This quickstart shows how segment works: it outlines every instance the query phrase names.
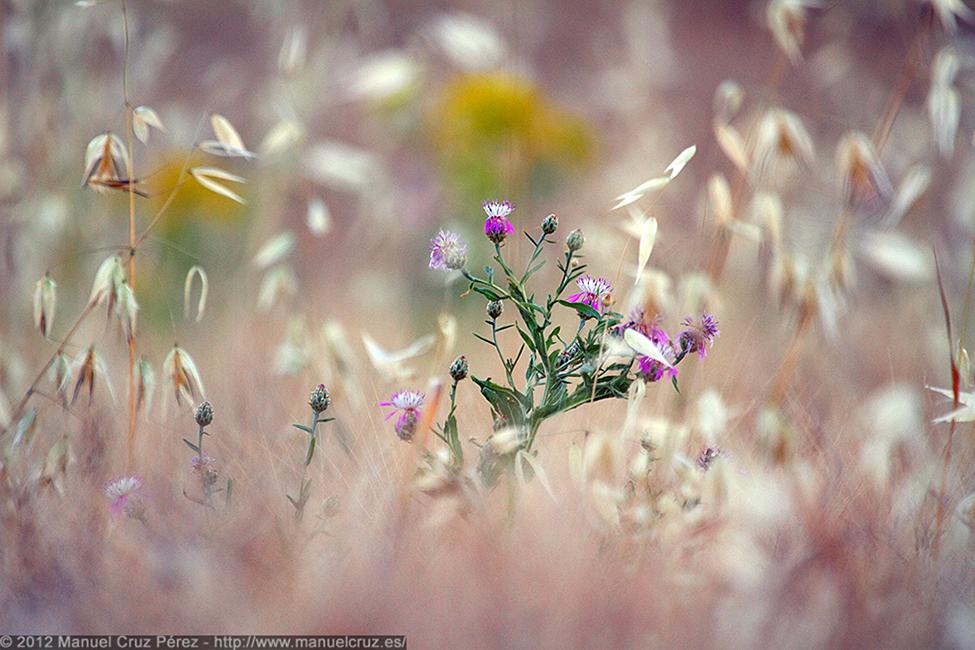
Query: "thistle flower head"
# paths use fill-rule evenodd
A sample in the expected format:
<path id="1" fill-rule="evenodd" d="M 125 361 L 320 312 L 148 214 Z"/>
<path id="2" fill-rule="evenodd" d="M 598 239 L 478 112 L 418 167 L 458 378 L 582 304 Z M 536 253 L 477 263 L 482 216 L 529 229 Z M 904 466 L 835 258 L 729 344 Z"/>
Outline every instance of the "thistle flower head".
<path id="1" fill-rule="evenodd" d="M 490 318 L 495 320 L 501 316 L 503 312 L 503 304 L 500 300 L 489 302 L 486 307 L 486 313 Z"/>
<path id="2" fill-rule="evenodd" d="M 466 263 L 467 247 L 458 234 L 452 232 L 441 230 L 431 241 L 429 268 L 446 271 L 460 270 Z"/>
<path id="3" fill-rule="evenodd" d="M 583 233 L 581 229 L 575 229 L 567 235 L 566 244 L 569 250 L 574 252 L 579 250 L 583 247 L 585 240 Z"/>
<path id="4" fill-rule="evenodd" d="M 639 356 L 637 360 L 638 368 L 638 373 L 643 376 L 646 381 L 653 382 L 659 381 L 666 376 L 672 378 L 678 376 L 678 370 L 675 366 L 668 367 L 659 361 L 648 356 Z M 672 346 L 668 344 L 664 345 L 658 345 L 658 347 L 667 359 L 673 363 L 675 356 Z"/>
<path id="5" fill-rule="evenodd" d="M 203 479 L 205 488 L 213 487 L 219 477 L 219 473 L 216 467 L 216 462 L 214 458 L 204 452 L 202 456 L 196 455 L 191 458 L 191 465 L 194 473 Z"/>
<path id="6" fill-rule="evenodd" d="M 577 284 L 581 291 L 568 297 L 568 302 L 579 302 L 589 306 L 601 313 L 603 309 L 611 298 L 612 286 L 608 281 L 601 277 L 596 277 L 587 274 L 578 279 Z"/>
<path id="7" fill-rule="evenodd" d="M 469 372 L 469 364 L 465 356 L 461 355 L 456 358 L 452 363 L 449 369 L 449 372 L 452 379 L 457 382 L 461 381 L 467 377 Z"/>
<path id="8" fill-rule="evenodd" d="M 541 227 L 544 234 L 551 234 L 555 233 L 558 227 L 558 217 L 553 213 L 545 217 L 542 222 Z"/>
<path id="9" fill-rule="evenodd" d="M 483 208 L 487 216 L 484 226 L 484 232 L 488 239 L 494 243 L 499 245 L 506 239 L 507 235 L 514 232 L 514 227 L 508 219 L 508 217 L 514 210 L 514 206 L 507 201 L 492 200 L 483 202 Z"/>
<path id="10" fill-rule="evenodd" d="M 665 378 L 675 378 L 678 374 L 678 370 L 674 365 L 676 354 L 670 338 L 667 333 L 654 322 L 649 322 L 644 319 L 640 319 L 633 328 L 650 339 L 670 365 L 664 364 L 658 359 L 644 355 L 637 356 L 638 373 L 647 381 L 655 382 Z"/>
<path id="11" fill-rule="evenodd" d="M 326 411 L 331 403 L 331 396 L 324 384 L 320 384 L 314 388 L 310 395 L 309 404 L 313 411 L 317 414 Z"/>
<path id="12" fill-rule="evenodd" d="M 659 325 L 660 318 L 647 318 L 644 308 L 638 307 L 632 310 L 627 320 L 614 327 L 612 331 L 619 336 L 623 336 L 624 332 L 629 329 L 633 329 L 645 336 L 658 346 L 671 345 L 671 340 L 666 331 L 662 329 Z"/>
<path id="13" fill-rule="evenodd" d="M 678 339 L 681 349 L 688 354 L 695 352 L 703 359 L 707 353 L 707 348 L 713 346 L 714 339 L 720 335 L 717 322 L 711 314 L 704 312 L 698 321 L 688 316 L 682 323 L 683 329 L 680 333 Z"/>
<path id="14" fill-rule="evenodd" d="M 578 356 L 581 350 L 579 343 L 574 340 L 561 352 L 559 354 L 556 360 L 556 367 L 561 368 L 565 367 Z"/>
<path id="15" fill-rule="evenodd" d="M 126 476 L 114 480 L 105 487 L 104 493 L 111 500 L 110 511 L 114 516 L 124 512 L 129 517 L 140 519 L 144 516 L 144 508 L 142 491 L 143 485 L 142 481 L 136 476 Z"/>
<path id="16" fill-rule="evenodd" d="M 696 461 L 697 466 L 703 471 L 707 471 L 716 459 L 723 454 L 722 449 L 715 447 L 705 446 L 698 455 Z"/>
<path id="17" fill-rule="evenodd" d="M 411 390 L 402 390 L 393 393 L 388 401 L 378 404 L 383 407 L 392 407 L 393 410 L 386 415 L 385 419 L 389 420 L 393 415 L 400 414 L 395 424 L 395 431 L 400 438 L 407 441 L 411 441 L 421 414 L 421 408 L 425 401 L 425 395 L 419 391 Z"/>
<path id="18" fill-rule="evenodd" d="M 207 426 L 212 423 L 214 411 L 211 403 L 207 401 L 203 401 L 195 410 L 195 421 L 201 428 Z"/>

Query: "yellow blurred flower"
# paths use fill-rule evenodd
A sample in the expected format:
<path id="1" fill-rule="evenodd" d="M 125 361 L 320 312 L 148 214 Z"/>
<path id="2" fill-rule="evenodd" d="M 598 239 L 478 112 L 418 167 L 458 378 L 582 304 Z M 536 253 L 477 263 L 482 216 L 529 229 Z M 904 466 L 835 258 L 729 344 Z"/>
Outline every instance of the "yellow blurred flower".
<path id="1" fill-rule="evenodd" d="M 449 180 L 463 190 L 478 195 L 486 191 L 495 191 L 504 180 L 510 183 L 551 182 L 551 172 L 556 172 L 556 180 L 568 172 L 585 168 L 593 157 L 594 143 L 591 131 L 583 120 L 549 101 L 537 87 L 527 80 L 502 73 L 460 75 L 445 86 L 432 111 L 429 123 L 432 139 L 445 165 Z"/>
<path id="2" fill-rule="evenodd" d="M 172 202 L 157 226 L 160 230 L 170 235 L 179 231 L 190 222 L 205 223 L 213 225 L 229 225 L 241 223 L 245 219 L 247 212 L 246 208 L 205 188 L 187 173 Z M 163 207 L 171 192 L 178 184 L 185 154 L 168 156 L 160 165 L 159 169 L 151 178 L 152 191 L 151 208 L 146 212 L 154 214 Z"/>

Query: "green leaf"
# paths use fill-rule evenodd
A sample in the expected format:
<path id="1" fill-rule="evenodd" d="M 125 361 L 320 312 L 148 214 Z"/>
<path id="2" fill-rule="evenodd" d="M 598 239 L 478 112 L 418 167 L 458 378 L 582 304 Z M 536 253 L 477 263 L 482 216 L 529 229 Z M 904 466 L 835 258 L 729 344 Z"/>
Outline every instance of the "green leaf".
<path id="1" fill-rule="evenodd" d="M 472 376 L 472 380 L 480 387 L 482 394 L 491 405 L 494 412 L 516 426 L 523 426 L 527 420 L 526 410 L 530 407 L 530 403 L 526 404 L 527 399 L 510 389 L 496 384 L 489 379 L 483 380 Z"/>
<path id="2" fill-rule="evenodd" d="M 524 465 L 528 465 L 539 482 L 552 500 L 557 503 L 558 501 L 545 472 L 538 460 L 532 453 L 520 449 L 515 456 L 515 466 L 516 476 L 522 485 L 527 485 L 526 474 L 524 470 Z"/>
<path id="3" fill-rule="evenodd" d="M 336 420 L 335 419 L 334 417 L 329 417 L 327 418 L 319 419 L 315 422 L 318 424 L 326 423 L 332 421 Z"/>
<path id="4" fill-rule="evenodd" d="M 530 277 L 542 268 L 547 262 L 543 260 L 534 265 L 527 271 L 526 275 Z"/>
<path id="5" fill-rule="evenodd" d="M 316 445 L 317 437 L 311 437 L 305 461 L 305 466 L 310 465 L 314 455 Z"/>
<path id="6" fill-rule="evenodd" d="M 595 319 L 599 321 L 600 314 L 597 310 L 586 304 L 578 302 L 570 302 L 562 300 L 558 300 L 559 304 L 575 310 L 581 318 Z"/>
<path id="7" fill-rule="evenodd" d="M 482 341 L 493 347 L 494 347 L 494 342 L 491 340 L 479 334 L 473 332 L 473 336 Z"/>
<path id="8" fill-rule="evenodd" d="M 292 426 L 307 433 L 312 434 L 313 430 L 309 427 L 301 424 L 295 423 L 293 423 Z"/>
<path id="9" fill-rule="evenodd" d="M 502 296 L 491 288 L 478 283 L 479 284 L 472 284 L 472 289 L 486 298 L 490 301 L 500 300 Z"/>
<path id="10" fill-rule="evenodd" d="M 444 437 L 451 438 L 457 434 L 457 427 L 456 418 L 454 415 L 450 415 L 446 420 L 444 426 L 443 431 Z"/>
<path id="11" fill-rule="evenodd" d="M 680 395 L 680 391 L 677 379 L 676 375 L 672 377 L 672 383 L 676 392 Z"/>
<path id="12" fill-rule="evenodd" d="M 301 489 L 301 505 L 304 506 L 310 496 L 310 490 L 312 482 L 312 479 L 307 479 Z"/>
<path id="13" fill-rule="evenodd" d="M 196 444 L 185 438 L 183 438 L 184 443 L 191 449 L 199 454 L 200 453 L 200 449 L 199 448 Z"/>
<path id="14" fill-rule="evenodd" d="M 537 352 L 537 350 L 534 342 L 529 335 L 522 330 L 520 326 L 516 328 L 519 334 L 525 343 L 528 348 L 533 352 Z"/>
<path id="15" fill-rule="evenodd" d="M 557 337 L 561 330 L 561 326 L 555 326 L 551 331 L 547 339 L 547 344 L 552 345 Z"/>
<path id="16" fill-rule="evenodd" d="M 233 480 L 228 478 L 226 488 L 225 507 L 230 508 L 232 500 L 233 484 Z"/>

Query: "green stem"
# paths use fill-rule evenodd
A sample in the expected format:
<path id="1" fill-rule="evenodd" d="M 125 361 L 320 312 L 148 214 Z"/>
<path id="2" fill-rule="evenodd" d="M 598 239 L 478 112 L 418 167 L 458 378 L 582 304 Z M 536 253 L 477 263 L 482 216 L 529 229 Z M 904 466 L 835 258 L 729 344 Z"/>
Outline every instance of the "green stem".
<path id="1" fill-rule="evenodd" d="M 450 448 L 452 456 L 452 461 L 455 467 L 460 467 L 463 463 L 463 453 L 460 442 L 458 429 L 455 420 L 452 426 L 449 423 L 454 419 L 456 407 L 456 392 L 458 383 L 455 379 L 451 384 L 450 395 L 450 409 L 446 420 L 443 429 L 447 436 L 446 442 Z"/>
<path id="2" fill-rule="evenodd" d="M 491 322 L 492 338 L 493 345 L 496 350 L 505 372 L 507 381 L 509 386 L 512 390 L 517 391 L 514 381 L 511 369 L 507 360 L 503 354 L 498 343 L 496 335 L 497 334 L 496 319 L 492 318 Z"/>
<path id="3" fill-rule="evenodd" d="M 296 499 L 296 508 L 295 517 L 296 521 L 300 522 L 303 516 L 304 507 L 306 503 L 307 499 L 305 492 L 305 485 L 307 469 L 313 457 L 316 443 L 317 427 L 319 420 L 319 413 L 313 411 L 309 427 L 311 431 L 309 435 L 309 445 L 302 466 L 301 476 L 298 493 Z"/>
<path id="4" fill-rule="evenodd" d="M 562 276 L 557 290 L 553 296 L 549 297 L 546 307 L 545 319 L 543 325 L 544 328 L 550 323 L 551 319 L 552 310 L 554 306 L 558 301 L 570 282 L 571 274 L 571 263 L 575 253 L 571 250 L 567 250 L 565 256 L 565 261 L 562 268 Z"/>
<path id="5" fill-rule="evenodd" d="M 528 262 L 525 267 L 525 270 L 521 278 L 520 283 L 525 284 L 529 277 L 529 271 L 541 252 L 544 244 L 547 240 L 546 235 L 543 230 L 541 237 L 536 241 L 534 250 Z"/>
<path id="6" fill-rule="evenodd" d="M 496 243 L 495 246 L 496 254 L 494 259 L 502 268 L 506 275 L 511 281 L 515 281 L 514 273 L 510 267 L 506 264 L 501 254 L 500 245 Z"/>
<path id="7" fill-rule="evenodd" d="M 498 300 L 511 299 L 510 295 L 500 287 L 492 282 L 473 275 L 465 269 L 461 269 L 462 275 L 473 284 L 479 284 L 489 288 L 499 296 Z"/>
<path id="8" fill-rule="evenodd" d="M 206 433 L 203 426 L 199 426 L 198 431 L 198 439 L 197 446 L 200 465 L 200 470 L 201 486 L 204 499 L 206 505 L 210 506 L 210 489 L 207 483 L 207 463 L 206 465 L 203 444 L 203 440 Z"/>

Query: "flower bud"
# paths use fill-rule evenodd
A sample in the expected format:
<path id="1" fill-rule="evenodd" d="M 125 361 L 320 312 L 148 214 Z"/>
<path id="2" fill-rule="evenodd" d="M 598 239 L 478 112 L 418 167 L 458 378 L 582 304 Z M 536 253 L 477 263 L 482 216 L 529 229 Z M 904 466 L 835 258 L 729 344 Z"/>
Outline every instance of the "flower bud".
<path id="1" fill-rule="evenodd" d="M 497 319 L 502 315 L 503 311 L 503 303 L 500 301 L 493 301 L 488 303 L 486 310 L 488 316 L 492 319 Z"/>
<path id="2" fill-rule="evenodd" d="M 570 232 L 566 240 L 566 244 L 569 250 L 574 252 L 579 250 L 584 246 L 585 239 L 581 229 L 576 229 Z"/>
<path id="3" fill-rule="evenodd" d="M 454 360 L 450 367 L 449 372 L 452 379 L 456 382 L 461 381 L 467 377 L 469 372 L 469 364 L 465 356 L 461 355 Z"/>
<path id="4" fill-rule="evenodd" d="M 395 426 L 396 433 L 400 439 L 409 442 L 413 439 L 419 419 L 416 410 L 408 410 L 403 413 L 398 420 Z"/>
<path id="5" fill-rule="evenodd" d="M 212 423 L 213 417 L 213 408 L 210 402 L 204 400 L 197 408 L 195 414 L 195 420 L 200 427 L 205 427 Z"/>
<path id="6" fill-rule="evenodd" d="M 315 413 L 321 413 L 328 409 L 331 403 L 331 399 L 330 394 L 324 384 L 320 384 L 310 393 L 309 404 Z"/>
<path id="7" fill-rule="evenodd" d="M 542 225 L 541 225 L 543 233 L 548 234 L 553 234 L 557 230 L 558 224 L 558 216 L 554 214 L 550 214 L 542 221 Z"/>

